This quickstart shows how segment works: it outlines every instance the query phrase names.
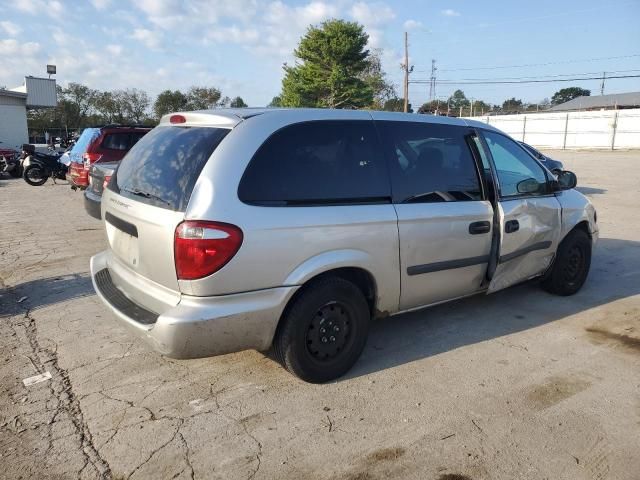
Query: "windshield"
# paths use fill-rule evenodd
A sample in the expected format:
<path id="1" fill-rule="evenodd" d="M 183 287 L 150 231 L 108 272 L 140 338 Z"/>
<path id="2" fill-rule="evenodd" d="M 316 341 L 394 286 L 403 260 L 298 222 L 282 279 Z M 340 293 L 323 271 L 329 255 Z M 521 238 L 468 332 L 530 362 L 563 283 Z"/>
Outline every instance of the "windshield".
<path id="1" fill-rule="evenodd" d="M 86 128 L 82 133 L 75 144 L 72 148 L 69 153 L 70 161 L 77 163 L 82 163 L 82 156 L 87 150 L 89 146 L 100 134 L 100 128 Z"/>
<path id="2" fill-rule="evenodd" d="M 164 208 L 179 211 L 185 210 L 196 181 L 209 158 L 217 146 L 230 130 L 226 129 L 206 127 L 173 127 L 157 127 L 139 141 L 126 155 L 116 171 L 116 181 L 111 181 L 110 188 L 123 196 Z"/>

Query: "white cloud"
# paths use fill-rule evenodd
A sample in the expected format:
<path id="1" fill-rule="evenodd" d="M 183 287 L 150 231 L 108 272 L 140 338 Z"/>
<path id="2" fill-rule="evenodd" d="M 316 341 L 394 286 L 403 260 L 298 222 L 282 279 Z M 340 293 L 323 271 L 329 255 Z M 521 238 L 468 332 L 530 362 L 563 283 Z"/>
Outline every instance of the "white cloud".
<path id="1" fill-rule="evenodd" d="M 111 0 L 91 0 L 91 2 L 96 9 L 99 10 L 104 10 L 111 5 Z"/>
<path id="2" fill-rule="evenodd" d="M 251 28 L 243 29 L 233 25 L 234 26 L 223 28 L 215 28 L 208 36 L 209 39 L 222 43 L 226 42 L 230 43 L 247 44 L 253 44 L 257 42 L 260 37 L 258 30 Z"/>
<path id="3" fill-rule="evenodd" d="M 455 17 L 461 15 L 459 12 L 452 9 L 446 9 L 441 11 L 441 14 L 445 16 Z"/>
<path id="4" fill-rule="evenodd" d="M 395 14 L 391 8 L 383 4 L 378 3 L 370 4 L 363 2 L 358 2 L 351 7 L 350 14 L 355 20 L 369 27 L 381 25 L 387 23 L 395 18 Z"/>
<path id="5" fill-rule="evenodd" d="M 57 0 L 51 0 L 47 1 L 41 0 L 18 0 L 11 6 L 18 10 L 33 15 L 41 15 L 44 13 L 55 19 L 61 19 L 64 8 L 61 2 Z"/>
<path id="6" fill-rule="evenodd" d="M 5 31 L 8 35 L 13 36 L 17 36 L 22 30 L 22 28 L 16 24 L 12 22 L 8 21 L 0 21 L 0 28 Z"/>
<path id="7" fill-rule="evenodd" d="M 130 37 L 141 42 L 148 47 L 154 49 L 159 47 L 160 43 L 161 33 L 142 28 L 136 28 Z"/>
<path id="8" fill-rule="evenodd" d="M 110 44 L 106 46 L 106 49 L 108 53 L 115 56 L 119 56 L 122 52 L 123 48 L 122 45 L 114 44 Z"/>
<path id="9" fill-rule="evenodd" d="M 352 6 L 349 13 L 352 18 L 358 22 L 364 25 L 366 33 L 369 35 L 368 47 L 376 49 L 384 48 L 385 45 L 383 27 L 394 19 L 396 15 L 392 9 L 386 5 L 381 3 L 374 3 L 370 4 L 365 2 L 358 2 Z"/>
<path id="10" fill-rule="evenodd" d="M 27 43 L 20 42 L 14 39 L 5 39 L 0 41 L 0 55 L 5 55 L 9 56 L 14 55 L 20 55 L 31 56 L 39 52 L 41 48 L 39 43 L 35 42 L 25 42 Z"/>
<path id="11" fill-rule="evenodd" d="M 423 25 L 420 21 L 416 21 L 416 20 L 411 19 L 406 21 L 405 21 L 403 25 L 405 30 L 413 30 L 418 29 L 423 27 Z"/>

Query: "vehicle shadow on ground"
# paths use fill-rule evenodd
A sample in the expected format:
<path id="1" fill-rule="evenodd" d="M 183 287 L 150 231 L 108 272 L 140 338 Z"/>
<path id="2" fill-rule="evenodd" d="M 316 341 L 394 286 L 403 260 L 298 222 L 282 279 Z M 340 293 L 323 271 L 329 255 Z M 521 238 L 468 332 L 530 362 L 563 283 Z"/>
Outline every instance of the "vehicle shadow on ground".
<path id="1" fill-rule="evenodd" d="M 75 273 L 25 282 L 12 287 L 0 290 L 0 318 L 21 314 L 28 310 L 34 310 L 53 305 L 77 298 L 94 295 L 94 291 L 89 273 Z"/>
<path id="2" fill-rule="evenodd" d="M 482 294 L 462 300 L 373 322 L 365 351 L 355 366 L 342 380 L 349 379 L 401 365 L 469 345 L 497 338 L 540 326 L 616 300 L 640 294 L 640 242 L 611 239 L 601 239 L 595 250 L 589 278 L 580 292 L 570 297 L 558 297 L 542 291 L 537 282 L 531 282 L 487 296 Z"/>
<path id="3" fill-rule="evenodd" d="M 575 189 L 584 195 L 592 195 L 603 194 L 607 192 L 607 190 L 606 189 L 587 187 L 576 187 Z"/>

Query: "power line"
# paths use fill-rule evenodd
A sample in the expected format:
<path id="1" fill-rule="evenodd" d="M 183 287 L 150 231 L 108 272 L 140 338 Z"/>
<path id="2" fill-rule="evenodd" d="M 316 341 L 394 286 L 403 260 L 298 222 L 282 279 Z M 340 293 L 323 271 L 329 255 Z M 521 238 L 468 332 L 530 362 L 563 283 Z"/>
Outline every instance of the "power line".
<path id="1" fill-rule="evenodd" d="M 631 54 L 629 55 L 604 57 L 576 60 L 569 60 L 561 61 L 530 64 L 511 65 L 493 66 L 472 67 L 443 69 L 439 69 L 440 72 L 469 71 L 502 69 L 511 68 L 519 68 L 534 67 L 565 64 L 588 62 L 606 60 L 613 60 L 629 58 L 635 58 L 640 57 L 640 54 Z M 416 73 L 428 73 L 428 70 L 416 70 Z"/>
<path id="2" fill-rule="evenodd" d="M 438 81 L 435 83 L 442 85 L 471 85 L 494 84 L 512 84 L 535 83 L 548 83 L 572 81 L 593 80 L 601 80 L 603 76 L 598 76 L 596 77 L 570 78 L 562 79 L 531 80 L 495 81 L 492 80 L 488 81 L 452 81 L 448 80 Z M 611 79 L 632 78 L 640 78 L 640 75 L 617 75 L 615 76 L 607 76 L 607 80 Z M 426 80 L 412 80 L 410 83 L 424 84 L 429 82 Z"/>
<path id="3" fill-rule="evenodd" d="M 440 80 L 443 81 L 481 81 L 504 80 L 525 80 L 542 79 L 566 77 L 577 76 L 583 76 L 598 75 L 602 76 L 600 72 L 586 72 L 584 73 L 575 73 L 551 75 L 534 75 L 519 77 L 507 77 L 475 78 L 466 78 L 454 80 Z M 618 74 L 636 72 L 640 72 L 640 69 L 632 69 L 626 70 L 607 71 L 608 74 Z M 419 79 L 415 80 L 427 81 L 424 79 Z"/>

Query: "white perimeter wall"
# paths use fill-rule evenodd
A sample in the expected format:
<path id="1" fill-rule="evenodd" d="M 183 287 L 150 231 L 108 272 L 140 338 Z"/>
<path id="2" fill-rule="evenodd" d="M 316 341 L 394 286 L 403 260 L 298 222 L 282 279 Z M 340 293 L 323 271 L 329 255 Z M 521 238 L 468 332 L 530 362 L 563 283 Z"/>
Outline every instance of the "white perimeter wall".
<path id="1" fill-rule="evenodd" d="M 7 147 L 19 150 L 22 144 L 28 143 L 27 119 L 26 112 L 26 108 L 24 104 L 24 100 L 22 100 L 22 105 L 14 105 L 0 104 L 0 139 L 2 147 Z"/>
<path id="2" fill-rule="evenodd" d="M 548 148 L 568 149 L 591 148 L 614 149 L 640 149 L 640 109 L 593 111 L 561 113 L 532 113 L 513 115 L 466 117 L 492 125 L 513 137 L 537 147 Z"/>

